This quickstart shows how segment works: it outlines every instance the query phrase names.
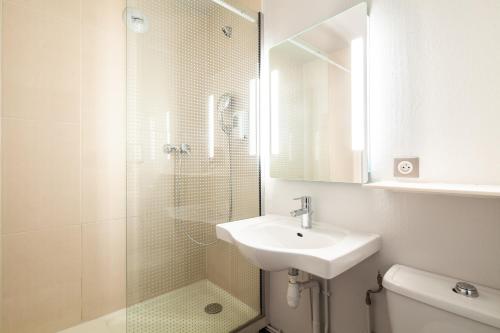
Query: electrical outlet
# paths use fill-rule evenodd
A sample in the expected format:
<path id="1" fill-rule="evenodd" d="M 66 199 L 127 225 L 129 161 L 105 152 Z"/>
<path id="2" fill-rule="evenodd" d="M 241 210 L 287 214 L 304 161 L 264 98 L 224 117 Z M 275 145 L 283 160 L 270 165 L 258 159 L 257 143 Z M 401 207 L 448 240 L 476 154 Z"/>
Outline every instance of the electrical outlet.
<path id="1" fill-rule="evenodd" d="M 419 177 L 419 157 L 415 158 L 394 158 L 394 177 L 417 178 Z"/>

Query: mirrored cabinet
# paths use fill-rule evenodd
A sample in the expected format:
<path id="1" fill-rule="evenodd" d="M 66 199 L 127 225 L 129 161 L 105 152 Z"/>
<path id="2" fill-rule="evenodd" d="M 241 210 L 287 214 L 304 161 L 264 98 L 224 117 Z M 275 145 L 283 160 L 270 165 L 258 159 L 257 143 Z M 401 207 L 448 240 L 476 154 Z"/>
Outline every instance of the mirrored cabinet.
<path id="1" fill-rule="evenodd" d="M 367 63 L 366 59 L 367 39 L 367 8 L 365 3 L 361 3 L 294 36 L 271 48 L 269 53 L 270 79 L 270 123 L 271 127 L 270 140 L 270 175 L 274 178 L 297 180 L 354 183 L 363 183 L 367 181 L 366 143 Z"/>

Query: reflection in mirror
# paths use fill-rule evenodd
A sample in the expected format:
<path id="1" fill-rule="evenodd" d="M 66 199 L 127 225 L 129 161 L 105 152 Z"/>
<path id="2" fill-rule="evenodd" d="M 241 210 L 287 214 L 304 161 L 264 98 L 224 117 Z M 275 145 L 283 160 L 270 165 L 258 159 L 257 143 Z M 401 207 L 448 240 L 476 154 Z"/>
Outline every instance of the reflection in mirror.
<path id="1" fill-rule="evenodd" d="M 287 179 L 358 183 L 366 182 L 367 176 L 365 143 L 366 101 L 366 55 L 367 23 L 366 4 L 362 3 L 299 34 L 273 47 L 270 52 L 271 162 L 270 177 Z"/>

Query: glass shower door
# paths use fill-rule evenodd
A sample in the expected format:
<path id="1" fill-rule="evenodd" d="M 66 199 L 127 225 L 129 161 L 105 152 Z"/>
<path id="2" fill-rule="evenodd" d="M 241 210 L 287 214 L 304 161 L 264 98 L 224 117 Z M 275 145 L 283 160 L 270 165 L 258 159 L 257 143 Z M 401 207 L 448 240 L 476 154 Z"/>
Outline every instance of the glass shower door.
<path id="1" fill-rule="evenodd" d="M 257 216 L 260 212 L 260 181 L 257 142 L 259 51 L 259 29 L 257 15 L 248 11 L 238 14 L 209 0 L 129 0 L 127 6 L 127 252 L 127 332 L 229 332 L 258 317 L 261 311 L 260 271 L 245 260 L 234 247 L 216 239 L 215 226 L 220 223 Z"/>

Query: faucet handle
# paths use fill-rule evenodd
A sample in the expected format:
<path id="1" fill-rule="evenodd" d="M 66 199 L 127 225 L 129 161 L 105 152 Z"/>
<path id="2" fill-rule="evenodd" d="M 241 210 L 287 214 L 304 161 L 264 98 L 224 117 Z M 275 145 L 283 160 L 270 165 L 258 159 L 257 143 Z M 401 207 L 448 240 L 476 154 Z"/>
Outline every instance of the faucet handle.
<path id="1" fill-rule="evenodd" d="M 302 197 L 294 198 L 294 200 L 301 200 L 301 204 L 302 208 L 309 208 L 311 204 L 312 198 L 309 196 L 300 196 Z"/>

